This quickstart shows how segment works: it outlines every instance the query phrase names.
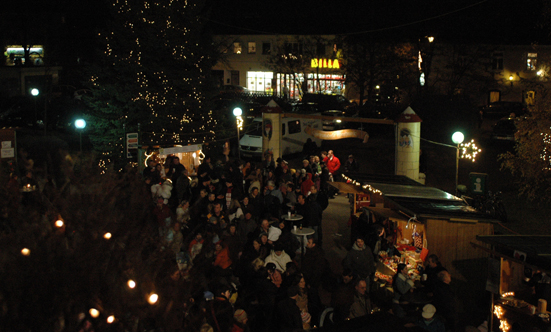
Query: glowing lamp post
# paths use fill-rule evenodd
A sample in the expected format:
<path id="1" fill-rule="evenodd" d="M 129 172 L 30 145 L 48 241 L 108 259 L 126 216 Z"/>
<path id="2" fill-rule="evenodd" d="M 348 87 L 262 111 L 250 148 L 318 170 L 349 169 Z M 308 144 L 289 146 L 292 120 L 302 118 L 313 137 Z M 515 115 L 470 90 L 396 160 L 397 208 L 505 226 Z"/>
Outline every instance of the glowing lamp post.
<path id="1" fill-rule="evenodd" d="M 460 132 L 456 132 L 452 135 L 452 139 L 453 143 L 457 145 L 456 152 L 456 167 L 455 186 L 455 191 L 457 197 L 458 191 L 458 176 L 459 156 L 459 145 L 463 142 L 464 138 L 464 134 Z"/>
<path id="2" fill-rule="evenodd" d="M 233 109 L 233 114 L 236 118 L 237 136 L 237 145 L 238 155 L 238 159 L 240 159 L 240 145 L 239 141 L 240 137 L 240 131 L 242 128 L 243 124 L 243 120 L 241 116 L 242 114 L 242 109 L 238 107 L 237 107 Z"/>
<path id="3" fill-rule="evenodd" d="M 37 113 L 37 97 L 38 97 L 40 93 L 39 89 L 35 88 L 32 88 L 30 91 L 31 94 L 34 98 L 34 104 L 35 118 L 35 122 L 39 121 L 38 120 Z"/>
<path id="4" fill-rule="evenodd" d="M 75 122 L 75 126 L 79 131 L 80 147 L 80 151 L 82 154 L 82 132 L 86 126 L 86 121 L 83 119 L 77 119 Z"/>

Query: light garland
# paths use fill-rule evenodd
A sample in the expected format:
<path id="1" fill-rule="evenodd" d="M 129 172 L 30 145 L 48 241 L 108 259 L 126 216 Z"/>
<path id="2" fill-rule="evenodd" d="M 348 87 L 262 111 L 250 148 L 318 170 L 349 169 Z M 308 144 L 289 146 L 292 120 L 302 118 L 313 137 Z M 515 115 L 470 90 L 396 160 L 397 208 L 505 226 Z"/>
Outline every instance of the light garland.
<path id="1" fill-rule="evenodd" d="M 494 313 L 498 319 L 501 319 L 503 316 L 504 312 L 502 307 L 498 305 L 497 305 L 495 306 L 494 307 Z"/>
<path id="2" fill-rule="evenodd" d="M 545 163 L 546 161 L 549 165 L 545 167 L 544 166 L 544 170 L 551 170 L 551 156 L 550 158 L 551 153 L 550 152 L 551 148 L 547 147 L 551 145 L 551 137 L 549 134 L 545 133 L 540 133 L 544 145 L 542 153 L 541 152 L 540 157 Z"/>
<path id="3" fill-rule="evenodd" d="M 511 326 L 509 324 L 506 320 L 500 320 L 500 324 L 499 328 L 504 332 L 509 330 Z"/>
<path id="4" fill-rule="evenodd" d="M 382 194 L 382 191 L 379 190 L 375 188 L 368 184 L 366 184 L 362 186 L 360 182 L 358 182 L 351 178 L 346 176 L 347 175 L 342 174 L 342 177 L 346 180 L 347 184 L 349 182 L 357 186 L 361 186 L 362 189 L 370 191 L 371 193 L 378 194 Z"/>

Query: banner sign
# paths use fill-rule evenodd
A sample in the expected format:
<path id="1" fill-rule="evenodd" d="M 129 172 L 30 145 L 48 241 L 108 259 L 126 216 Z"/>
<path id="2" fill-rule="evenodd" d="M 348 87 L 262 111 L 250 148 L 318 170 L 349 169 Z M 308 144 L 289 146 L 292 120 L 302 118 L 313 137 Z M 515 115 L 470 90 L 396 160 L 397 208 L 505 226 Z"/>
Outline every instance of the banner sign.
<path id="1" fill-rule="evenodd" d="M 348 129 L 332 131 L 326 131 L 315 129 L 309 126 L 305 127 L 305 132 L 310 135 L 323 140 L 337 140 L 347 138 L 355 138 L 362 139 L 363 143 L 367 143 L 369 136 L 367 132 L 359 130 L 352 129 Z"/>
<path id="2" fill-rule="evenodd" d="M 134 158 L 137 156 L 138 146 L 138 133 L 128 133 L 127 132 L 126 137 L 127 158 Z"/>
<path id="3" fill-rule="evenodd" d="M 201 144 L 194 144 L 196 145 L 191 145 L 175 147 L 165 148 L 160 148 L 159 150 L 159 154 L 164 156 L 165 155 L 176 154 L 180 153 L 195 152 L 199 150 L 202 148 Z"/>

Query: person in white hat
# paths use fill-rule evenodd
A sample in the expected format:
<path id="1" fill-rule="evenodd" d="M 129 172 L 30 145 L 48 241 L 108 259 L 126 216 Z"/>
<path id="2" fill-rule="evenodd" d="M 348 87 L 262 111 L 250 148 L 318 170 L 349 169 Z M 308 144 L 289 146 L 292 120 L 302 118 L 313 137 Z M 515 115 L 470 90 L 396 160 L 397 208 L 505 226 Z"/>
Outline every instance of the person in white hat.
<path id="1" fill-rule="evenodd" d="M 431 304 L 426 304 L 423 308 L 421 313 L 421 317 L 419 317 L 415 325 L 416 326 L 420 327 L 424 330 L 432 332 L 445 332 L 446 330 L 444 322 L 437 316 L 435 316 L 436 310 L 435 306 Z"/>

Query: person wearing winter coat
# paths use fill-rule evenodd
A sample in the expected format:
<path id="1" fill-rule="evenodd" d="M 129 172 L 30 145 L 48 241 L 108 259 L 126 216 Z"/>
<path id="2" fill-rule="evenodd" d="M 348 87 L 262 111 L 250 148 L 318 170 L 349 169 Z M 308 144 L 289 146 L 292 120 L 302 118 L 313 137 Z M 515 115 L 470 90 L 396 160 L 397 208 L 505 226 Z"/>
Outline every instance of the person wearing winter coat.
<path id="1" fill-rule="evenodd" d="M 301 265 L 301 270 L 305 278 L 312 288 L 318 289 L 321 284 L 322 277 L 329 267 L 325 254 L 321 246 L 318 245 L 314 237 L 309 237 L 306 246 L 306 251 L 304 255 L 303 261 Z"/>
<path id="2" fill-rule="evenodd" d="M 215 247 L 215 260 L 212 264 L 216 267 L 219 267 L 220 269 L 225 270 L 231 266 L 232 265 L 232 261 L 230 255 L 230 253 L 228 247 L 224 244 L 220 242 L 218 242 Z"/>
<path id="3" fill-rule="evenodd" d="M 343 262 L 343 267 L 349 268 L 357 275 L 362 279 L 366 280 L 368 278 L 375 272 L 375 263 L 373 255 L 370 248 L 366 245 L 362 237 L 357 236 L 356 240 L 353 245 L 351 249 L 347 254 Z M 369 292 L 369 281 L 367 286 Z"/>
<path id="4" fill-rule="evenodd" d="M 280 243 L 276 243 L 274 248 L 275 249 L 271 251 L 270 255 L 267 256 L 265 260 L 265 266 L 266 266 L 270 263 L 274 263 L 279 271 L 284 272 L 286 271 L 286 266 L 288 262 L 292 262 L 291 258 L 290 257 L 283 249 Z"/>
<path id="5" fill-rule="evenodd" d="M 353 172 L 358 172 L 359 170 L 359 165 L 357 161 L 352 154 L 350 155 L 349 155 L 344 165 L 344 169 L 346 173 Z"/>
<path id="6" fill-rule="evenodd" d="M 350 308 L 350 312 L 349 317 L 350 319 L 361 317 L 371 313 L 371 305 L 370 300 L 367 293 L 367 286 L 366 281 L 362 279 L 358 279 L 355 284 L 354 301 Z"/>
<path id="7" fill-rule="evenodd" d="M 394 277 L 393 284 L 394 293 L 393 304 L 393 310 L 395 315 L 401 318 L 405 317 L 405 312 L 400 303 L 407 300 L 408 294 L 409 292 L 413 291 L 414 284 L 413 280 L 409 278 L 407 264 L 398 264 L 397 268 L 397 272 Z"/>
<path id="8" fill-rule="evenodd" d="M 305 173 L 303 176 L 304 179 L 303 180 L 301 184 L 301 193 L 305 196 L 307 197 L 310 193 L 311 187 L 315 185 L 313 181 L 312 180 L 312 173 Z"/>

